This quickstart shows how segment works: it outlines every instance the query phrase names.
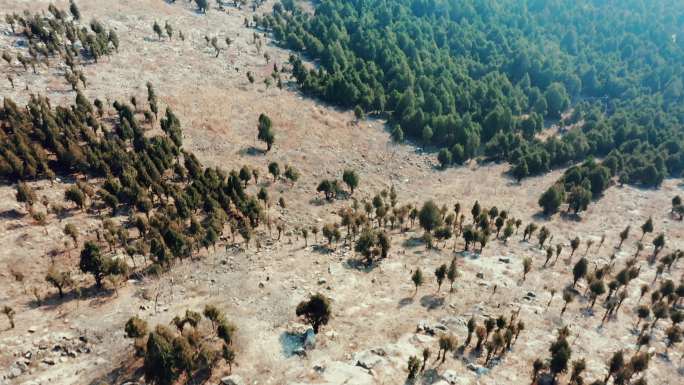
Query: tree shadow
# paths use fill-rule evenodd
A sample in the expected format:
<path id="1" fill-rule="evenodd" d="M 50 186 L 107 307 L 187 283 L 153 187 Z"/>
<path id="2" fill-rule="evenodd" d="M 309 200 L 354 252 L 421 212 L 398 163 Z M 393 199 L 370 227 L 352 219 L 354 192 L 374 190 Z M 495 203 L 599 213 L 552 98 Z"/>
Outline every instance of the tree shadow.
<path id="1" fill-rule="evenodd" d="M 425 243 L 422 237 L 418 236 L 412 236 L 402 241 L 402 246 L 406 248 L 411 248 L 421 246 Z"/>
<path id="2" fill-rule="evenodd" d="M 311 246 L 312 251 L 313 251 L 320 254 L 329 254 L 331 253 L 335 250 L 327 245 L 317 244 L 316 244 Z"/>
<path id="3" fill-rule="evenodd" d="M 287 331 L 280 334 L 279 340 L 281 347 L 282 354 L 287 358 L 297 356 L 300 351 L 304 348 L 304 344 L 306 336 L 306 333 L 302 333 Z"/>
<path id="4" fill-rule="evenodd" d="M 104 383 L 117 384 L 132 383 L 137 384 L 139 379 L 143 376 L 143 370 L 142 366 L 138 367 L 133 372 L 129 372 L 132 366 L 137 365 L 138 358 L 133 358 L 135 359 L 125 361 L 120 365 L 104 375 L 100 376 L 87 384 L 90 385 L 99 385 Z"/>
<path id="5" fill-rule="evenodd" d="M 374 259 L 372 263 L 368 264 L 362 259 L 352 258 L 348 258 L 343 265 L 345 268 L 365 272 L 363 273 L 368 273 L 374 270 L 378 266 L 379 262 Z"/>
<path id="6" fill-rule="evenodd" d="M 533 220 L 541 222 L 547 222 L 551 219 L 552 215 L 545 215 L 543 211 L 539 211 L 532 215 Z"/>
<path id="7" fill-rule="evenodd" d="M 54 310 L 60 307 L 61 305 L 75 301 L 95 301 L 94 304 L 97 305 L 110 298 L 115 294 L 116 290 L 108 288 L 97 288 L 95 284 L 94 284 L 89 287 L 82 289 L 80 298 L 77 294 L 76 288 L 72 288 L 68 291 L 65 291 L 63 297 L 60 297 L 58 291 L 55 289 L 51 290 L 50 293 L 39 301 L 34 298 L 29 303 L 29 307 L 33 309 L 39 308 L 43 308 L 47 310 Z"/>
<path id="8" fill-rule="evenodd" d="M 262 149 L 258 148 L 254 146 L 249 146 L 247 147 L 242 149 L 238 151 L 238 154 L 242 156 L 248 155 L 249 156 L 262 156 L 266 154 L 266 151 Z"/>
<path id="9" fill-rule="evenodd" d="M 314 206 L 323 206 L 327 203 L 330 202 L 326 200 L 321 198 L 320 196 L 316 195 L 316 196 L 312 198 L 309 200 L 309 204 L 313 205 Z"/>
<path id="10" fill-rule="evenodd" d="M 562 211 L 560 214 L 560 217 L 565 220 L 577 222 L 581 222 L 582 218 L 581 217 L 578 213 L 574 213 L 566 211 Z"/>
<path id="11" fill-rule="evenodd" d="M 424 385 L 430 385 L 440 380 L 440 376 L 436 368 L 429 368 L 424 371 L 421 376 L 421 384 Z"/>
<path id="12" fill-rule="evenodd" d="M 444 306 L 445 302 L 445 298 L 441 296 L 437 296 L 433 294 L 429 294 L 421 297 L 420 302 L 421 306 L 425 307 L 428 311 L 440 308 Z"/>
<path id="13" fill-rule="evenodd" d="M 14 209 L 8 209 L 10 210 L 5 210 L 0 212 L 0 219 L 10 220 L 14 220 L 22 218 L 28 214 L 24 213 L 23 213 L 18 210 Z"/>
<path id="14" fill-rule="evenodd" d="M 406 298 L 402 298 L 398 303 L 398 308 L 402 308 L 411 304 L 414 302 L 414 297 L 404 297 Z"/>

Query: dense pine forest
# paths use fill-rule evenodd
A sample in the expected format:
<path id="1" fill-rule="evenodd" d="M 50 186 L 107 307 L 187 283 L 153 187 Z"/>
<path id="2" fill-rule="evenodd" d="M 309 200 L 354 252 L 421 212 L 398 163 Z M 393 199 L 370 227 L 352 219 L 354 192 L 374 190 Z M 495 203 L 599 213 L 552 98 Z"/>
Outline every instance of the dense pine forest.
<path id="1" fill-rule="evenodd" d="M 509 161 L 516 180 L 591 157 L 605 158 L 599 173 L 619 177 L 620 182 L 657 187 L 666 176 L 679 176 L 684 168 L 681 127 L 684 120 L 684 66 L 684 4 L 676 1 L 509 0 L 497 1 L 384 0 L 318 1 L 313 15 L 300 10 L 289 0 L 274 8 L 273 14 L 258 21 L 260 26 L 272 31 L 278 41 L 314 62 L 316 68 L 308 68 L 297 55 L 291 58 L 295 79 L 304 92 L 338 105 L 387 116 L 395 139 L 402 140 L 404 135 L 440 151 L 440 160 L 445 166 L 484 154 L 488 159 Z M 538 135 L 553 122 L 561 126 L 557 135 Z M 591 181 L 583 189 L 599 193 L 604 188 Z"/>

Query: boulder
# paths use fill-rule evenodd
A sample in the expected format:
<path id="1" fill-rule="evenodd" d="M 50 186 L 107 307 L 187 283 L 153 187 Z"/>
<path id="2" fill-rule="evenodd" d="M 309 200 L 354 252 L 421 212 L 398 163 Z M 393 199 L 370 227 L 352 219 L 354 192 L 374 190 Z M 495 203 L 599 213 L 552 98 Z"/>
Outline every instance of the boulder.
<path id="1" fill-rule="evenodd" d="M 378 383 L 367 370 L 355 365 L 350 365 L 350 364 L 337 361 L 333 361 L 326 364 L 326 369 L 315 382 L 316 385 L 338 385 L 342 384 L 357 385 L 374 385 Z M 288 385 L 309 385 L 312 383 L 308 381 L 305 382 L 294 381 L 285 383 Z"/>
<path id="2" fill-rule="evenodd" d="M 383 361 L 382 357 L 371 350 L 367 350 L 354 354 L 355 365 L 363 368 L 369 370 L 373 369 L 377 365 Z"/>
<path id="3" fill-rule="evenodd" d="M 15 366 L 12 366 L 7 374 L 7 378 L 9 379 L 13 379 L 21 375 L 22 374 L 22 370 L 19 368 Z"/>

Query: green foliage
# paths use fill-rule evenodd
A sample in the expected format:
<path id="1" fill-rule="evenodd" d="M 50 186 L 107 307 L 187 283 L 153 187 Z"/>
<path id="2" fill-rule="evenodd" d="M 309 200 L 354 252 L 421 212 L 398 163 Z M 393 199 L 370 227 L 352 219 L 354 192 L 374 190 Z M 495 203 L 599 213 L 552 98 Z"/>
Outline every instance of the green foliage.
<path id="1" fill-rule="evenodd" d="M 565 193 L 562 186 L 557 184 L 550 187 L 547 191 L 543 193 L 538 202 L 539 206 L 542 207 L 543 211 L 545 215 L 551 215 L 557 212 L 560 206 L 563 202 L 565 197 Z"/>
<path id="2" fill-rule="evenodd" d="M 317 3 L 314 15 L 297 9 L 287 13 L 277 10 L 259 20 L 259 26 L 270 30 L 281 44 L 321 62 L 319 68 L 309 71 L 297 55 L 290 58 L 296 83 L 306 93 L 344 107 L 383 112 L 388 116 L 394 139 L 399 141 L 403 134 L 436 147 L 450 149 L 456 163 L 460 163 L 454 145 L 463 147 L 463 160 L 484 153 L 492 159 L 506 160 L 519 169 L 514 173 L 517 179 L 583 160 L 588 156 L 607 157 L 613 175 L 624 173 L 626 182 L 657 186 L 667 174 L 678 176 L 684 168 L 684 137 L 680 130 L 684 108 L 684 68 L 684 47 L 679 39 L 665 38 L 662 31 L 678 30 L 677 16 L 684 11 L 684 4 L 648 4 L 632 1 L 613 3 L 564 0 L 549 2 L 522 2 L 515 0 L 479 3 L 470 1 L 441 2 L 406 0 L 393 1 L 389 8 L 384 0 L 335 0 Z M 563 123 L 578 125 L 569 132 L 543 140 L 534 137 L 543 128 L 543 117 L 556 119 L 573 107 Z"/>
<path id="3" fill-rule="evenodd" d="M 79 9 L 75 2 L 72 0 L 70 2 L 70 8 L 69 8 L 72 15 L 75 20 L 80 20 L 81 18 L 81 14 Z"/>
<path id="4" fill-rule="evenodd" d="M 438 159 L 443 169 L 449 166 L 453 161 L 453 157 L 451 151 L 448 149 L 444 148 L 439 151 L 438 155 Z"/>
<path id="5" fill-rule="evenodd" d="M 353 195 L 355 189 L 358 187 L 359 183 L 359 177 L 355 170 L 347 169 L 345 170 L 344 170 L 342 179 L 344 183 L 348 186 L 350 190 L 352 195 Z"/>
<path id="6" fill-rule="evenodd" d="M 280 167 L 278 163 L 276 162 L 270 162 L 268 166 L 269 173 L 273 176 L 274 182 L 275 182 L 280 175 Z"/>
<path id="7" fill-rule="evenodd" d="M 286 179 L 287 179 L 293 184 L 299 180 L 300 174 L 298 170 L 293 166 L 289 165 L 286 165 L 284 175 Z"/>
<path id="8" fill-rule="evenodd" d="M 48 271 L 46 275 L 45 280 L 56 288 L 58 289 L 59 295 L 61 299 L 63 296 L 63 290 L 73 285 L 73 280 L 69 271 L 59 271 L 53 266 L 51 266 Z"/>
<path id="9" fill-rule="evenodd" d="M 416 268 L 411 277 L 411 279 L 416 288 L 416 292 L 418 288 L 418 287 L 422 285 L 424 282 L 424 277 L 421 269 L 420 268 Z"/>
<path id="10" fill-rule="evenodd" d="M 182 357 L 178 357 L 177 352 L 173 345 L 174 337 L 170 330 L 162 326 L 157 326 L 156 330 L 150 333 L 148 337 L 143 368 L 146 380 L 152 384 L 165 385 L 171 385 L 176 381 L 182 372 L 179 366 Z"/>
<path id="11" fill-rule="evenodd" d="M 27 184 L 23 182 L 18 182 L 16 189 L 17 189 L 16 196 L 17 201 L 21 203 L 25 203 L 29 206 L 33 205 L 37 198 L 34 190 Z"/>
<path id="12" fill-rule="evenodd" d="M 384 231 L 380 230 L 374 231 L 369 228 L 365 228 L 358 237 L 354 246 L 354 250 L 362 255 L 365 259 L 367 265 L 371 265 L 374 261 L 374 257 L 386 258 L 391 246 L 390 238 Z"/>
<path id="13" fill-rule="evenodd" d="M 267 152 L 270 151 L 275 140 L 275 135 L 273 131 L 271 119 L 266 115 L 262 113 L 259 117 L 258 124 L 258 139 L 266 143 L 267 147 Z"/>
<path id="14" fill-rule="evenodd" d="M 330 300 L 322 294 L 318 293 L 313 295 L 307 300 L 300 302 L 296 309 L 296 315 L 305 319 L 312 327 L 315 334 L 317 334 L 321 326 L 327 325 L 327 324 L 332 316 L 332 310 Z"/>
<path id="15" fill-rule="evenodd" d="M 410 380 L 415 379 L 421 366 L 421 361 L 415 356 L 410 356 L 408 360 L 408 379 Z"/>
<path id="16" fill-rule="evenodd" d="M 80 208 L 84 208 L 85 204 L 85 199 L 86 201 L 85 194 L 77 186 L 73 185 L 68 188 L 65 192 L 65 200 L 70 201 Z"/>
<path id="17" fill-rule="evenodd" d="M 337 180 L 333 180 L 323 179 L 319 184 L 315 190 L 320 193 L 324 193 L 326 200 L 330 201 L 337 197 L 338 193 L 340 192 L 340 188 Z"/>
<path id="18" fill-rule="evenodd" d="M 224 319 L 220 319 L 218 322 L 217 333 L 218 337 L 224 341 L 226 345 L 231 345 L 234 339 L 234 336 L 237 330 L 237 328 L 235 325 Z"/>
<path id="19" fill-rule="evenodd" d="M 101 287 L 104 276 L 108 274 L 112 259 L 102 255 L 99 248 L 95 243 L 88 241 L 81 252 L 79 266 L 81 271 L 85 273 L 89 273 L 93 275 L 96 281 L 97 286 Z"/>
<path id="20" fill-rule="evenodd" d="M 588 262 L 586 258 L 582 257 L 575 265 L 573 268 L 573 287 L 575 286 L 579 279 L 584 277 L 587 273 L 588 267 Z"/>
<path id="21" fill-rule="evenodd" d="M 442 221 L 442 217 L 438 207 L 432 200 L 429 200 L 424 203 L 420 211 L 418 216 L 420 225 L 426 232 L 430 233 L 434 229 L 441 225 Z"/>
<path id="22" fill-rule="evenodd" d="M 143 320 L 136 316 L 132 316 L 125 324 L 125 329 L 126 337 L 131 338 L 141 338 L 147 334 L 148 327 L 147 322 Z"/>

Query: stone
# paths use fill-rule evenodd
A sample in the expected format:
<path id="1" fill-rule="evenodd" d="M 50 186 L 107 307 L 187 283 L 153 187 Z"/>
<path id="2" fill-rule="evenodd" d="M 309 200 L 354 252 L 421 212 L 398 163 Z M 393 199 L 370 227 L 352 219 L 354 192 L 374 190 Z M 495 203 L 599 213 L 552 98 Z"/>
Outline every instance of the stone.
<path id="1" fill-rule="evenodd" d="M 462 317 L 451 316 L 447 316 L 440 319 L 440 323 L 445 325 L 451 328 L 463 327 L 463 328 L 467 327 L 467 321 Z"/>
<path id="2" fill-rule="evenodd" d="M 480 365 L 473 363 L 469 363 L 467 366 L 468 369 L 476 373 L 478 376 L 487 374 L 490 370 Z"/>
<path id="3" fill-rule="evenodd" d="M 22 370 L 15 366 L 11 366 L 9 371 L 7 375 L 8 378 L 11 379 L 15 378 L 21 375 L 22 374 Z"/>
<path id="4" fill-rule="evenodd" d="M 499 261 L 503 263 L 508 263 L 506 264 L 510 263 L 510 258 L 506 257 L 501 257 L 500 256 Z"/>
<path id="5" fill-rule="evenodd" d="M 35 326 L 32 326 L 28 328 L 28 332 L 31 333 L 35 333 L 37 329 Z"/>
<path id="6" fill-rule="evenodd" d="M 232 375 L 221 378 L 221 384 L 224 385 L 245 385 L 245 383 L 242 378 L 238 375 Z"/>
<path id="7" fill-rule="evenodd" d="M 318 285 L 323 285 L 327 283 L 327 280 L 324 278 L 319 278 L 318 281 Z"/>
<path id="8" fill-rule="evenodd" d="M 423 332 L 430 335 L 434 335 L 435 333 L 434 329 L 429 323 L 427 320 L 421 320 L 417 325 L 417 332 Z"/>
<path id="9" fill-rule="evenodd" d="M 478 272 L 476 275 L 476 277 L 480 279 L 484 279 L 484 274 L 482 272 Z"/>
<path id="10" fill-rule="evenodd" d="M 321 374 L 319 378 L 314 381 L 315 384 L 320 385 L 338 385 L 342 384 L 355 385 L 374 385 L 378 383 L 373 376 L 369 372 L 369 371 L 358 366 L 347 363 L 337 361 L 333 361 L 326 364 L 325 372 Z M 289 382 L 288 385 L 309 385 L 313 382 L 308 381 L 302 382 Z"/>
<path id="11" fill-rule="evenodd" d="M 46 364 L 51 366 L 54 365 L 55 365 L 55 361 L 53 359 L 47 358 L 42 361 L 42 362 Z"/>
<path id="12" fill-rule="evenodd" d="M 296 355 L 300 357 L 304 357 L 306 356 L 306 352 L 304 348 L 302 347 L 298 347 L 291 352 L 295 355 Z"/>
<path id="13" fill-rule="evenodd" d="M 441 375 L 442 379 L 448 383 L 453 385 L 458 383 L 458 377 L 455 371 L 451 370 L 447 370 Z"/>
<path id="14" fill-rule="evenodd" d="M 422 334 L 415 334 L 411 337 L 411 341 L 420 344 L 429 344 L 434 342 L 434 338 L 435 337 Z"/>
<path id="15" fill-rule="evenodd" d="M 363 368 L 369 370 L 373 369 L 376 365 L 380 364 L 384 359 L 379 355 L 370 350 L 367 350 L 354 354 L 355 365 Z"/>
<path id="16" fill-rule="evenodd" d="M 433 328 L 438 330 L 446 332 L 450 329 L 445 325 L 441 323 L 435 323 L 433 326 Z"/>

